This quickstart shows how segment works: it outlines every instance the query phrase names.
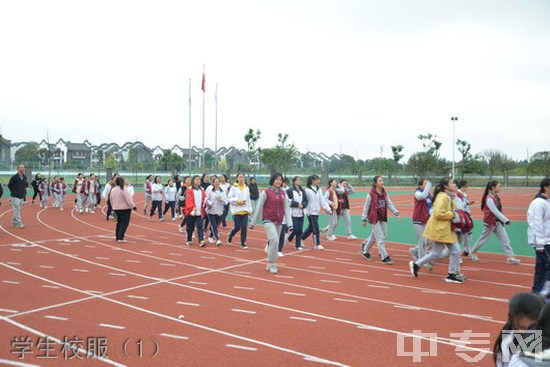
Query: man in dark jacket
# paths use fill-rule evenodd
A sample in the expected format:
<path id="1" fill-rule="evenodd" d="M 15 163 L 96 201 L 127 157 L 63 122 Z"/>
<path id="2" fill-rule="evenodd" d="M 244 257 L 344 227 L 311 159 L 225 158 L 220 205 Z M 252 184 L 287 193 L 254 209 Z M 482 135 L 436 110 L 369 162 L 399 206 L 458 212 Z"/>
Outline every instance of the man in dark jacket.
<path id="1" fill-rule="evenodd" d="M 27 179 L 25 175 L 25 166 L 22 164 L 18 164 L 18 172 L 10 178 L 8 185 L 10 192 L 10 197 L 13 213 L 12 225 L 17 228 L 24 228 L 25 226 L 22 222 L 21 216 L 21 212 L 22 206 L 26 196 L 26 188 L 28 187 L 28 183 Z"/>

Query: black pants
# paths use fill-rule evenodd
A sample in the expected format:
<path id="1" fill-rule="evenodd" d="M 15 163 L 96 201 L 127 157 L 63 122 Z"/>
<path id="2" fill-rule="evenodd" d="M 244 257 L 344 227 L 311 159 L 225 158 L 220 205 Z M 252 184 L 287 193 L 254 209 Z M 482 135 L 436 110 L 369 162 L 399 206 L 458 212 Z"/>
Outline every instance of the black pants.
<path id="1" fill-rule="evenodd" d="M 126 209 L 124 210 L 114 210 L 117 216 L 117 220 L 115 234 L 116 240 L 124 240 L 124 236 L 129 225 L 131 213 L 131 209 Z"/>

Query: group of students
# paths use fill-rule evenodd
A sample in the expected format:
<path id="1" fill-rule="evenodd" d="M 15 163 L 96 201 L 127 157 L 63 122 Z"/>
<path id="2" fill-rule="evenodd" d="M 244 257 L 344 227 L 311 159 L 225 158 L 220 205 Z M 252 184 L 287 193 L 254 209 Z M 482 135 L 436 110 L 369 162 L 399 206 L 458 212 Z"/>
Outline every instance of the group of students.
<path id="1" fill-rule="evenodd" d="M 64 207 L 65 197 L 67 193 L 68 186 L 63 177 L 54 176 L 51 182 L 39 173 L 37 173 L 32 180 L 31 185 L 33 189 L 32 204 L 34 204 L 35 199 L 39 197 L 40 207 L 44 208 L 48 208 L 50 204 L 50 197 L 52 197 L 52 206 L 63 211 Z M 72 191 L 75 195 L 75 205 L 77 212 L 81 213 L 84 211 L 94 213 L 94 209 L 98 206 L 101 200 L 100 193 L 101 184 L 93 173 L 86 177 L 80 172 L 72 185 Z"/>
<path id="2" fill-rule="evenodd" d="M 431 191 L 431 182 L 425 179 L 420 180 L 414 196 L 413 217 L 413 223 L 417 236 L 417 247 L 410 249 L 413 259 L 410 263 L 410 269 L 413 276 L 417 277 L 422 266 L 426 266 L 430 269 L 438 260 L 449 256 L 449 268 L 446 282 L 462 283 L 466 277 L 460 272 L 460 246 L 463 246 L 463 255 L 474 261 L 479 261 L 477 253 L 490 237 L 491 233 L 495 234 L 500 241 L 507 257 L 507 264 L 517 264 L 522 262 L 515 257 L 506 231 L 504 226 L 510 224 L 510 220 L 503 214 L 502 202 L 499 196 L 500 190 L 500 182 L 495 180 L 488 182 L 482 197 L 481 204 L 484 228 L 481 235 L 472 248 L 470 248 L 472 235 L 473 221 L 470 214 L 470 206 L 474 201 L 469 200 L 467 195 L 468 183 L 464 179 L 456 183 L 450 178 L 443 178 L 436 187 L 432 196 Z"/>

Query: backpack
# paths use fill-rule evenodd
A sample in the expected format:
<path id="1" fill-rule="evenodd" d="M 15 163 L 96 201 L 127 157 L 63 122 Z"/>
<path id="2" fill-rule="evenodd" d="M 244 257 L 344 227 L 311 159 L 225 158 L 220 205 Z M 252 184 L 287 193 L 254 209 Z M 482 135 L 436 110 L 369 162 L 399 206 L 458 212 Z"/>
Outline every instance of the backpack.
<path id="1" fill-rule="evenodd" d="M 458 218 L 453 219 L 451 226 L 452 230 L 456 232 L 460 232 L 464 234 L 468 233 L 473 229 L 474 225 L 471 215 L 467 212 L 463 210 L 458 209 L 454 212 L 456 212 Z"/>

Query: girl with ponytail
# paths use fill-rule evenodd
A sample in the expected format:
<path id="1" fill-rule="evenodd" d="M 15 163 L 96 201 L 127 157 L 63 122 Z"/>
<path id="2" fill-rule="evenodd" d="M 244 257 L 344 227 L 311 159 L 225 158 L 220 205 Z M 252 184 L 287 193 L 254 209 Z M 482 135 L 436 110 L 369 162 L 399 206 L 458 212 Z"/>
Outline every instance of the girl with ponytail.
<path id="1" fill-rule="evenodd" d="M 515 257 L 504 225 L 509 225 L 510 221 L 502 212 L 502 204 L 499 196 L 500 188 L 500 181 L 494 180 L 487 183 L 482 199 L 481 206 L 484 216 L 483 220 L 484 224 L 484 228 L 481 235 L 475 244 L 468 256 L 473 261 L 480 261 L 476 253 L 489 239 L 492 233 L 496 235 L 500 242 L 507 257 L 507 264 L 518 264 L 522 261 Z"/>

